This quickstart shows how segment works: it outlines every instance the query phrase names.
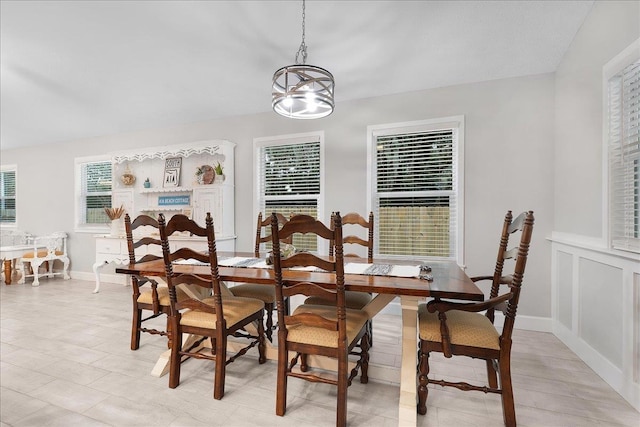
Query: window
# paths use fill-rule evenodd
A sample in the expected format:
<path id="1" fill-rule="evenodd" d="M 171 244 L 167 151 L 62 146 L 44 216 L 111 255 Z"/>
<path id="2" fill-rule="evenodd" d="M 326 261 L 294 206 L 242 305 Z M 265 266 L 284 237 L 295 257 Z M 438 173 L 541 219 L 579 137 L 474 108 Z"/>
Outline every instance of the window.
<path id="1" fill-rule="evenodd" d="M 279 212 L 288 217 L 293 214 L 306 214 L 318 218 L 318 212 L 322 212 L 323 193 L 322 189 L 323 175 L 322 165 L 323 133 L 313 133 L 269 138 L 259 138 L 254 141 L 256 173 L 257 179 L 256 187 L 257 191 L 256 200 L 258 205 L 255 211 L 267 216 L 274 212 Z M 301 235 L 294 235 L 293 245 L 298 249 L 318 252 L 317 241 L 309 236 Z"/>
<path id="2" fill-rule="evenodd" d="M 103 209 L 112 206 L 112 166 L 110 160 L 98 159 L 93 158 L 87 159 L 78 158 L 76 162 L 76 224 L 81 229 L 94 231 L 96 228 L 103 229 L 103 225 L 111 222 Z"/>
<path id="3" fill-rule="evenodd" d="M 369 199 L 368 204 L 375 215 L 375 252 L 388 257 L 398 255 L 414 257 L 432 257 L 455 260 L 463 265 L 462 242 L 462 178 L 463 116 L 444 119 L 373 126 L 368 127 L 369 183 Z"/>
<path id="4" fill-rule="evenodd" d="M 16 178 L 17 166 L 13 165 L 3 165 L 0 170 L 0 224 L 7 225 L 16 225 Z"/>
<path id="5" fill-rule="evenodd" d="M 608 212 L 609 240 L 611 248 L 636 252 L 640 252 L 639 196 L 640 186 L 640 54 L 640 39 L 607 64 L 604 69 L 606 92 L 605 102 L 606 144 L 608 156 Z"/>

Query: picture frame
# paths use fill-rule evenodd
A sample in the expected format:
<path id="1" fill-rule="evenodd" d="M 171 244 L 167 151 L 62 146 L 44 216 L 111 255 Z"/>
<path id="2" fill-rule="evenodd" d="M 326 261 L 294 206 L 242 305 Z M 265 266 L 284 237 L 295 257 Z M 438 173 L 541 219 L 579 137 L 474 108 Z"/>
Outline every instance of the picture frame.
<path id="1" fill-rule="evenodd" d="M 180 184 L 180 175 L 182 163 L 182 157 L 175 157 L 171 158 L 165 158 L 165 167 L 163 183 L 163 187 L 178 187 Z"/>

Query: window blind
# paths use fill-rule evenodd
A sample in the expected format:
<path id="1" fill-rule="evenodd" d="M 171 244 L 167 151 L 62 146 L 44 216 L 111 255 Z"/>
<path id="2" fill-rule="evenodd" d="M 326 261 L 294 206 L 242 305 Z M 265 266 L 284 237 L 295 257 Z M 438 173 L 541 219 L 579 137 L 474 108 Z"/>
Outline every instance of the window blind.
<path id="1" fill-rule="evenodd" d="M 9 171 L 4 171 L 0 172 L 0 223 L 16 223 L 16 170 L 11 170 Z"/>
<path id="2" fill-rule="evenodd" d="M 320 144 L 319 140 L 290 143 L 276 143 L 258 146 L 259 206 L 266 217 L 273 212 L 281 213 L 287 217 L 298 214 L 305 214 L 318 218 L 318 200 L 321 194 L 321 173 Z M 317 251 L 317 244 L 316 239 L 309 235 L 295 235 L 293 241 L 294 246 L 298 249 L 312 251 Z"/>
<path id="3" fill-rule="evenodd" d="M 82 165 L 81 200 L 83 224 L 102 224 L 110 221 L 104 210 L 105 207 L 111 207 L 112 201 L 111 197 L 112 181 L 112 171 L 111 162 L 96 162 L 86 163 Z"/>
<path id="4" fill-rule="evenodd" d="M 456 137 L 455 128 L 431 131 L 389 134 L 377 136 L 375 140 L 376 147 L 376 167 L 374 205 L 377 228 L 377 252 L 386 255 L 428 256 L 456 259 L 457 226 Z"/>
<path id="5" fill-rule="evenodd" d="M 608 83 L 608 112 L 609 183 L 610 205 L 609 207 L 611 242 L 613 248 L 640 252 L 639 192 L 640 188 L 640 61 L 636 61 L 611 78 Z"/>

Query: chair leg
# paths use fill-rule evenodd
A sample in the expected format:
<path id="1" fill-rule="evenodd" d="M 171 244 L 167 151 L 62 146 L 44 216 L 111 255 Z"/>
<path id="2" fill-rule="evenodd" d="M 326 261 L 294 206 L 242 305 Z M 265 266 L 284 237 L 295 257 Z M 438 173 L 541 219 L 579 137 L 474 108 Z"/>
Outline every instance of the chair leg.
<path id="1" fill-rule="evenodd" d="M 506 427 L 516 427 L 516 418 L 514 400 L 511 378 L 510 367 L 510 355 L 508 352 L 506 355 L 502 356 L 499 362 L 500 378 L 502 392 L 501 396 L 502 400 L 504 423 Z"/>
<path id="2" fill-rule="evenodd" d="M 486 362 L 487 375 L 489 387 L 494 388 L 498 388 L 497 376 L 492 359 L 487 359 Z"/>
<path id="3" fill-rule="evenodd" d="M 345 351 L 339 353 L 338 360 L 338 368 L 337 401 L 336 427 L 346 427 L 347 423 L 347 398 L 348 376 L 348 359 L 347 352 Z"/>
<path id="4" fill-rule="evenodd" d="M 19 270 L 20 276 L 18 282 L 18 284 L 24 284 L 25 282 L 26 275 L 25 268 L 25 263 L 27 262 L 20 262 L 19 265 Z M 11 281 L 11 277 L 9 275 L 9 281 Z M 5 276 L 5 282 L 7 278 Z M 6 274 L 11 274 L 10 272 Z"/>
<path id="5" fill-rule="evenodd" d="M 39 286 L 39 269 L 41 264 L 33 263 L 31 263 L 31 267 L 33 271 L 33 275 L 34 279 L 33 278 L 32 286 L 35 287 Z"/>
<path id="6" fill-rule="evenodd" d="M 360 346 L 361 350 L 361 375 L 360 382 L 364 384 L 368 384 L 368 374 L 369 352 L 369 337 L 366 333 L 361 340 Z"/>
<path id="7" fill-rule="evenodd" d="M 142 313 L 142 309 L 138 309 L 137 305 L 134 301 L 132 320 L 131 341 L 130 346 L 132 350 L 136 350 L 139 348 L 140 338 L 141 333 L 140 333 Z"/>
<path id="8" fill-rule="evenodd" d="M 265 334 L 264 327 L 262 323 L 263 322 L 257 322 L 258 324 L 258 342 L 259 360 L 259 364 L 264 364 L 266 361 L 266 355 Z"/>
<path id="9" fill-rule="evenodd" d="M 63 278 L 64 280 L 68 280 L 70 279 L 69 270 L 69 262 L 70 262 L 68 257 L 64 257 L 66 258 L 62 258 L 63 266 Z"/>
<path id="10" fill-rule="evenodd" d="M 426 404 L 428 393 L 428 388 L 429 379 L 428 381 L 429 365 L 429 353 L 420 348 L 418 352 L 418 387 L 417 391 L 418 397 L 418 405 L 417 410 L 420 415 L 425 415 L 427 411 Z"/>
<path id="11" fill-rule="evenodd" d="M 170 317 L 166 312 L 166 326 L 167 348 L 171 350 L 172 330 L 172 326 Z"/>
<path id="12" fill-rule="evenodd" d="M 219 335 L 215 338 L 216 354 L 214 386 L 214 399 L 219 400 L 224 396 L 225 379 L 226 369 L 226 358 L 227 336 L 223 328 L 221 328 Z"/>
<path id="13" fill-rule="evenodd" d="M 172 317 L 172 324 L 171 349 L 170 359 L 169 388 L 175 388 L 179 385 L 180 379 L 181 358 L 180 353 L 182 345 L 182 334 L 178 323 L 180 318 Z"/>
<path id="14" fill-rule="evenodd" d="M 368 342 L 369 344 L 369 348 L 373 346 L 373 332 L 372 319 L 371 319 L 367 322 L 367 326 L 369 338 Z"/>
<path id="15" fill-rule="evenodd" d="M 267 339 L 271 342 L 272 342 L 273 321 L 272 317 L 274 304 L 272 303 L 265 303 L 266 318 L 265 331 Z"/>
<path id="16" fill-rule="evenodd" d="M 288 370 L 288 353 L 286 343 L 286 331 L 282 330 L 278 334 L 278 355 L 277 378 L 276 403 L 276 413 L 279 417 L 285 415 L 287 399 L 287 382 L 288 378 L 287 374 Z"/>

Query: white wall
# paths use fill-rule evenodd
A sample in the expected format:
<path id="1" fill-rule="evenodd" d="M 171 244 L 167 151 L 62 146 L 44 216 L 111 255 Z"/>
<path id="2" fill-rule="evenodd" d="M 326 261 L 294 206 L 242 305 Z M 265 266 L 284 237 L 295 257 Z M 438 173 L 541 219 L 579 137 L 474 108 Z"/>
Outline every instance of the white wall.
<path id="1" fill-rule="evenodd" d="M 520 314 L 550 318 L 549 245 L 544 239 L 551 231 L 553 208 L 553 176 L 550 172 L 553 155 L 553 74 L 541 75 L 449 87 L 336 104 L 336 112 L 327 118 L 313 121 L 293 121 L 270 113 L 196 123 L 168 129 L 159 129 L 62 143 L 54 145 L 2 151 L 2 163 L 18 164 L 18 205 L 19 227 L 35 234 L 55 230 L 73 231 L 73 159 L 77 156 L 97 155 L 123 149 L 181 143 L 210 139 L 227 139 L 236 143 L 236 216 L 237 250 L 252 250 L 254 233 L 252 150 L 253 138 L 321 130 L 325 131 L 327 180 L 325 219 L 332 210 L 365 212 L 366 205 L 366 127 L 370 125 L 461 115 L 465 116 L 466 183 L 465 198 L 466 262 L 470 275 L 492 273 L 502 219 L 507 209 L 518 211 L 533 209 L 536 213 L 536 227 Z M 71 232 L 69 243 L 73 272 L 92 272 L 94 245 L 91 235 Z"/>
<path id="2" fill-rule="evenodd" d="M 640 36 L 640 3 L 636 1 L 597 1 L 574 39 L 556 72 L 555 88 L 556 92 L 555 117 L 555 213 L 554 230 L 592 237 L 602 237 L 602 192 L 603 188 L 602 171 L 602 120 L 603 116 L 602 67 Z"/>
<path id="3" fill-rule="evenodd" d="M 640 255 L 628 253 L 617 253 L 608 249 L 603 212 L 603 189 L 607 184 L 603 176 L 603 76 L 603 66 L 640 37 L 640 3 L 636 1 L 598 1 L 594 6 L 561 62 L 555 77 L 555 203 L 552 254 L 552 269 L 553 331 L 597 373 L 636 408 L 640 411 Z"/>

